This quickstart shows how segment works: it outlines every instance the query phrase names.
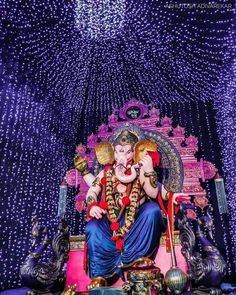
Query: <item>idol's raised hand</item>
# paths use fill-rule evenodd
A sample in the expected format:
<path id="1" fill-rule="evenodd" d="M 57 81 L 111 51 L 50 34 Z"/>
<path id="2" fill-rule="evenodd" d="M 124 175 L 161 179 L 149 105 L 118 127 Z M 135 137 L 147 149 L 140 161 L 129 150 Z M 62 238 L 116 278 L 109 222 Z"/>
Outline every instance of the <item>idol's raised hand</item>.
<path id="1" fill-rule="evenodd" d="M 147 153 L 140 162 L 141 166 L 141 170 L 142 168 L 145 174 L 145 172 L 148 173 L 154 171 L 153 162 L 152 158 Z"/>

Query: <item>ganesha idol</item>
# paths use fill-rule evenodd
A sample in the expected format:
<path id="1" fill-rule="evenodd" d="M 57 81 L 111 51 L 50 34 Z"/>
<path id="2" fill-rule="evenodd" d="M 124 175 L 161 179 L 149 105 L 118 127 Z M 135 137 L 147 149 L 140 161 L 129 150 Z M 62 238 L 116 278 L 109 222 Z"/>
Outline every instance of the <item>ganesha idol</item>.
<path id="1" fill-rule="evenodd" d="M 166 227 L 163 219 L 161 210 L 158 204 L 158 199 L 167 200 L 170 194 L 161 183 L 159 183 L 156 171 L 161 162 L 156 143 L 150 140 L 144 139 L 140 140 L 138 135 L 126 129 L 124 129 L 115 135 L 112 143 L 108 141 L 99 143 L 95 146 L 97 160 L 103 167 L 96 177 L 89 172 L 86 160 L 79 155 L 75 156 L 75 166 L 82 175 L 85 181 L 90 187 L 86 195 L 87 213 L 88 222 L 85 229 L 87 248 L 87 261 L 91 282 L 88 287 L 90 289 L 94 287 L 110 285 L 116 281 L 119 277 L 123 278 L 123 273 L 125 269 L 132 267 L 152 266 L 159 247 L 160 238 Z M 172 194 L 173 203 L 180 194 Z"/>

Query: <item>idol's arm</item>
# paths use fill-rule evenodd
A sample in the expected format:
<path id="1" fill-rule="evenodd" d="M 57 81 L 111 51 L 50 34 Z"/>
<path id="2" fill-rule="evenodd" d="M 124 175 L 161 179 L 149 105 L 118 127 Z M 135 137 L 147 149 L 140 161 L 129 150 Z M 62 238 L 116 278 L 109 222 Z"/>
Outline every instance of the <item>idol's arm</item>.
<path id="1" fill-rule="evenodd" d="M 154 171 L 152 158 L 148 155 L 146 155 L 140 162 L 141 166 L 140 173 L 140 182 L 143 188 L 147 195 L 148 196 L 151 198 L 156 199 L 158 192 L 158 186 L 157 175 L 155 171 Z"/>
<path id="2" fill-rule="evenodd" d="M 105 215 L 106 213 L 106 211 L 100 207 L 97 203 L 97 197 L 100 192 L 101 192 L 102 188 L 101 178 L 104 176 L 104 171 L 101 171 L 98 175 L 93 182 L 91 187 L 90 187 L 86 196 L 86 202 L 88 210 L 88 216 L 93 217 L 97 219 L 101 219 L 104 213 Z"/>
<path id="3" fill-rule="evenodd" d="M 104 171 L 101 171 L 94 180 L 91 185 L 86 195 L 86 203 L 88 207 L 92 202 L 97 202 L 97 197 L 101 191 L 102 189 L 101 179 L 104 175 Z"/>
<path id="4" fill-rule="evenodd" d="M 140 171 L 140 182 L 144 190 L 148 197 L 155 199 L 157 198 L 157 193 L 158 195 L 159 189 L 157 179 L 157 175 L 155 171 L 154 170 L 150 172 L 144 172 L 142 168 Z"/>
<path id="5" fill-rule="evenodd" d="M 89 173 L 84 176 L 83 177 L 84 180 L 89 187 L 91 187 L 95 179 L 95 176 L 91 173 Z"/>

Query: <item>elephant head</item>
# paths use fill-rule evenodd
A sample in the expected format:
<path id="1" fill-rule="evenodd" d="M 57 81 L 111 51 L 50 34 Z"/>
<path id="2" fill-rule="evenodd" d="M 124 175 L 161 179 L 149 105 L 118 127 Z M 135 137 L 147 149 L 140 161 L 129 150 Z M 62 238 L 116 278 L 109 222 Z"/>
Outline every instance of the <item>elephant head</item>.
<path id="1" fill-rule="evenodd" d="M 134 153 L 133 148 L 131 144 L 121 145 L 122 144 L 118 144 L 114 146 L 115 173 L 118 180 L 123 183 L 129 183 L 133 181 L 137 176 L 136 165 L 134 165 L 133 159 L 134 157 Z M 127 173 L 128 169 L 130 169 L 128 175 Z"/>
<path id="2" fill-rule="evenodd" d="M 115 139 L 113 146 L 110 142 L 104 142 L 98 143 L 95 147 L 96 155 L 99 163 L 103 165 L 112 164 L 114 168 L 117 179 L 122 183 L 126 184 L 132 182 L 137 176 L 137 168 L 139 167 L 138 163 L 146 153 L 148 151 L 156 151 L 157 147 L 155 143 L 147 140 L 138 141 L 138 137 L 133 133 L 127 130 L 123 130 Z"/>
<path id="3" fill-rule="evenodd" d="M 138 141 L 138 137 L 126 129 L 117 136 L 115 141 L 113 145 L 109 142 L 102 142 L 96 145 L 95 148 L 97 158 L 100 164 L 105 165 L 109 164 L 113 164 L 115 171 L 116 176 L 119 181 L 123 183 L 129 183 L 133 181 L 137 177 L 137 173 L 135 169 L 136 167 L 133 160 L 134 158 L 134 149 L 133 151 L 134 146 Z"/>

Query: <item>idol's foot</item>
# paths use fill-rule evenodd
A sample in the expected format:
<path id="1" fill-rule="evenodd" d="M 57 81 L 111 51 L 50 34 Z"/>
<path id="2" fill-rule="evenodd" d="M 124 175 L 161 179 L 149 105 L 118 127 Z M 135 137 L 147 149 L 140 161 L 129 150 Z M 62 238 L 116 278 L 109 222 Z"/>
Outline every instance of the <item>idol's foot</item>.
<path id="1" fill-rule="evenodd" d="M 88 290 L 93 289 L 91 288 L 103 287 L 107 286 L 107 282 L 106 279 L 100 276 L 101 277 L 99 277 L 92 279 L 90 283 L 87 287 Z"/>
<path id="2" fill-rule="evenodd" d="M 120 265 L 119 267 L 124 269 L 137 268 L 143 269 L 144 268 L 150 268 L 154 266 L 155 262 L 149 258 L 147 257 L 143 257 L 141 258 L 140 258 L 134 261 L 128 265 Z"/>

